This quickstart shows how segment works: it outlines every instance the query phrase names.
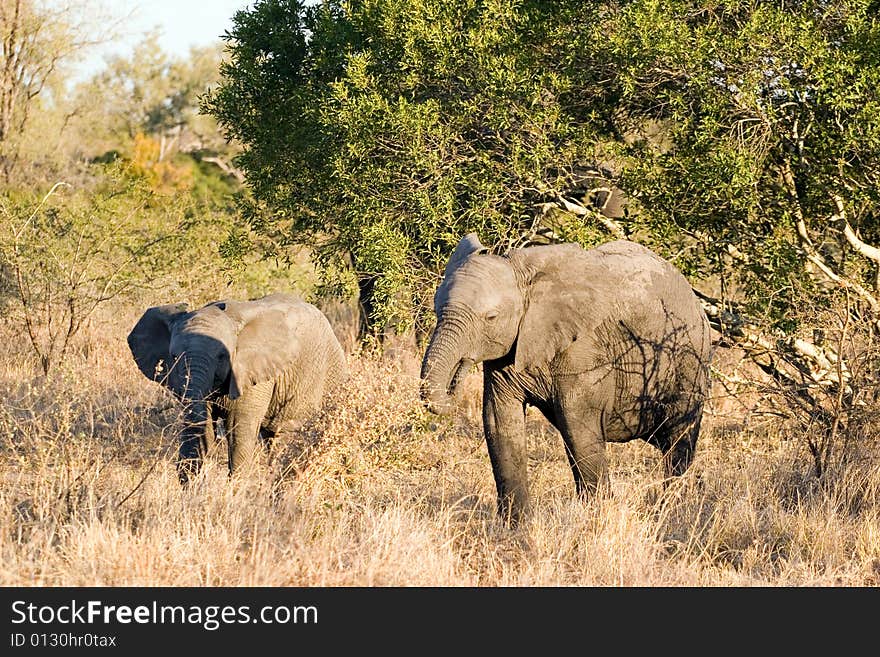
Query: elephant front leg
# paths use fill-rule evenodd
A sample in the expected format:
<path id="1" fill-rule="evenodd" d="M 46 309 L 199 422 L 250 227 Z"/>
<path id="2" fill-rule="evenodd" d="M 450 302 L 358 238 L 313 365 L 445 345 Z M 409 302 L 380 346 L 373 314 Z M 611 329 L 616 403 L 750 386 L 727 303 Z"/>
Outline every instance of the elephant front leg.
<path id="1" fill-rule="evenodd" d="M 201 451 L 203 456 L 207 455 L 213 452 L 216 445 L 215 422 L 214 412 L 211 402 L 206 405 L 206 419 L 204 427 L 204 431 L 201 436 Z"/>
<path id="2" fill-rule="evenodd" d="M 511 526 L 516 526 L 520 522 L 528 504 L 527 455 L 525 429 L 525 402 L 514 395 L 508 394 L 491 382 L 494 373 L 486 371 L 484 381 L 483 418 L 485 438 L 496 484 L 498 511 L 501 517 Z"/>
<path id="3" fill-rule="evenodd" d="M 275 382 L 266 381 L 247 389 L 240 397 L 230 404 L 227 418 L 228 428 L 227 432 L 228 462 L 230 475 L 238 471 L 243 467 L 251 465 L 257 460 L 260 429 L 269 407 Z"/>
<path id="4" fill-rule="evenodd" d="M 181 434 L 179 442 L 179 452 L 176 467 L 179 480 L 182 485 L 186 486 L 192 478 L 196 476 L 201 470 L 202 462 L 200 431 L 187 426 Z"/>
<path id="5" fill-rule="evenodd" d="M 206 427 L 211 422 L 206 402 L 197 400 L 192 401 L 188 400 L 184 407 L 184 424 L 179 439 L 179 451 L 177 465 L 178 476 L 181 484 L 185 485 L 201 471 L 204 453 Z"/>

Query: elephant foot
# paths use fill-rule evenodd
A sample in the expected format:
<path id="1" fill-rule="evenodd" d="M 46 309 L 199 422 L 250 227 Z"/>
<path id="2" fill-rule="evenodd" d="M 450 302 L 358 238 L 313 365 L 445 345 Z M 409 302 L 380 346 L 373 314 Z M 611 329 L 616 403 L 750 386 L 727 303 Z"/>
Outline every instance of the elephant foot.
<path id="1" fill-rule="evenodd" d="M 177 463 L 177 472 L 179 481 L 182 486 L 187 487 L 192 479 L 200 472 L 202 463 L 200 459 L 188 458 L 190 459 L 179 459 Z"/>
<path id="2" fill-rule="evenodd" d="M 667 477 L 677 477 L 683 475 L 689 468 L 694 458 L 696 443 L 696 431 L 692 430 L 675 442 L 663 453 L 663 457 L 665 473 Z"/>
<path id="3" fill-rule="evenodd" d="M 527 513 L 527 500 L 517 496 L 509 495 L 498 498 L 497 507 L 497 511 L 498 515 L 507 527 L 511 529 L 515 529 L 521 525 L 525 518 Z"/>
<path id="4" fill-rule="evenodd" d="M 234 458 L 229 459 L 228 468 L 228 479 L 242 481 L 253 479 L 264 479 L 271 463 L 271 448 L 262 441 L 254 443 L 250 449 L 237 452 Z"/>

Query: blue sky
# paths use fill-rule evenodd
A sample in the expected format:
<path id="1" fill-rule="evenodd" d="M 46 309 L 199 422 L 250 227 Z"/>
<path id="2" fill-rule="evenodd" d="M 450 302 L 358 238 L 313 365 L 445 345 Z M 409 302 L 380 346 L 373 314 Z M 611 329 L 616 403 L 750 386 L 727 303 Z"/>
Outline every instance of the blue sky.
<path id="1" fill-rule="evenodd" d="M 121 27 L 122 34 L 115 41 L 95 50 L 77 66 L 77 78 L 85 78 L 103 68 L 104 57 L 110 54 L 127 54 L 151 30 L 158 29 L 160 45 L 169 53 L 182 56 L 188 54 L 190 47 L 194 45 L 202 46 L 219 40 L 224 31 L 231 27 L 231 17 L 237 11 L 253 4 L 253 0 L 104 0 L 100 4 L 116 17 L 130 16 Z"/>

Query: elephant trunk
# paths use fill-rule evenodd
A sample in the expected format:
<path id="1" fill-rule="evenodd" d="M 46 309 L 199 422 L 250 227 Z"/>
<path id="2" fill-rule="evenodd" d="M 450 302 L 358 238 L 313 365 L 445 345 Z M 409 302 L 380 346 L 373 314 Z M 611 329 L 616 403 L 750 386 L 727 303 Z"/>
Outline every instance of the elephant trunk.
<path id="1" fill-rule="evenodd" d="M 458 385 L 475 361 L 463 355 L 462 330 L 457 329 L 446 322 L 440 322 L 436 327 L 422 362 L 420 394 L 423 401 L 431 412 L 440 415 L 448 415 L 452 410 Z"/>
<path id="2" fill-rule="evenodd" d="M 190 358 L 188 362 L 188 380 L 182 395 L 184 404 L 184 426 L 180 436 L 179 455 L 177 467 L 180 480 L 184 484 L 201 469 L 206 424 L 210 421 L 207 398 L 211 392 L 211 384 L 213 380 L 215 365 L 206 359 Z"/>

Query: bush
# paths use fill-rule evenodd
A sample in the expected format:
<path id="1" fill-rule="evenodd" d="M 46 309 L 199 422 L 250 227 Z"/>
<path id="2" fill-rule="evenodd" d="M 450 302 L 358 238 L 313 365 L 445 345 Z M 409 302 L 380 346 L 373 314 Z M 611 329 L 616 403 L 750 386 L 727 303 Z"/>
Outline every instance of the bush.
<path id="1" fill-rule="evenodd" d="M 271 289 L 294 289 L 298 283 L 281 277 L 286 270 L 271 263 L 243 263 L 234 268 L 223 260 L 218 246 L 235 224 L 230 209 L 212 207 L 188 194 L 154 190 L 151 182 L 120 163 L 98 170 L 98 177 L 91 188 L 75 189 L 61 181 L 44 194 L 10 191 L 0 197 L 0 301 L 4 306 L 4 319 L 20 328 L 46 375 L 67 354 L 72 340 L 90 320 L 97 308 L 116 298 L 162 287 L 161 297 L 149 294 L 149 305 L 179 300 L 198 304 L 228 293 L 260 295 Z M 307 287 L 306 276 L 299 276 L 301 288 Z M 238 283 L 238 291 L 228 289 Z"/>

